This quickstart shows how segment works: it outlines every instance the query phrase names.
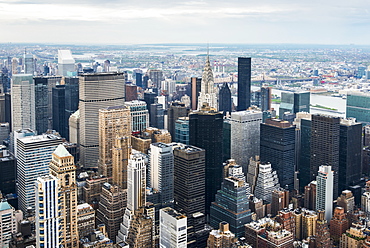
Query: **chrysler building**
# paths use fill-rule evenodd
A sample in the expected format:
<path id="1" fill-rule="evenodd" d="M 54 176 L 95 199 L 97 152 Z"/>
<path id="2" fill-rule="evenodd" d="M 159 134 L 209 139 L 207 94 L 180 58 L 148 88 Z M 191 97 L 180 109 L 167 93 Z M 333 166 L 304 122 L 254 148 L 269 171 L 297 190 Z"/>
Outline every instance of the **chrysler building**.
<path id="1" fill-rule="evenodd" d="M 209 56 L 207 56 L 207 59 L 205 67 L 203 73 L 201 85 L 201 92 L 199 93 L 198 104 L 198 110 L 201 110 L 204 103 L 208 103 L 209 107 L 213 108 L 217 111 L 218 110 L 217 95 L 216 89 L 214 86 L 214 79 L 212 70 L 210 65 Z"/>

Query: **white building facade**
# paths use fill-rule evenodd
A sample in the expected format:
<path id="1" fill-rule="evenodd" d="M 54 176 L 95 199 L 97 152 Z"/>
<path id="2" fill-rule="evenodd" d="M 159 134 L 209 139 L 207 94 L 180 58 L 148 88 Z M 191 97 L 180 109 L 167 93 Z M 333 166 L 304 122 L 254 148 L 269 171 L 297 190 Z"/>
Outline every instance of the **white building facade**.
<path id="1" fill-rule="evenodd" d="M 36 205 L 35 209 L 36 223 L 36 237 L 37 247 L 52 248 L 60 246 L 59 214 L 58 195 L 58 179 L 51 175 L 48 175 L 37 178 L 36 185 Z"/>
<path id="2" fill-rule="evenodd" d="M 160 210 L 160 247 L 163 248 L 171 247 L 176 248 L 187 248 L 187 217 L 184 215 L 179 213 L 170 207 L 167 207 Z"/>
<path id="3" fill-rule="evenodd" d="M 334 173 L 332 170 L 331 166 L 320 166 L 319 169 L 316 181 L 317 181 L 316 202 L 316 210 L 324 210 L 325 212 L 325 218 L 328 222 L 331 220 L 333 211 L 333 200 L 334 178 Z"/>

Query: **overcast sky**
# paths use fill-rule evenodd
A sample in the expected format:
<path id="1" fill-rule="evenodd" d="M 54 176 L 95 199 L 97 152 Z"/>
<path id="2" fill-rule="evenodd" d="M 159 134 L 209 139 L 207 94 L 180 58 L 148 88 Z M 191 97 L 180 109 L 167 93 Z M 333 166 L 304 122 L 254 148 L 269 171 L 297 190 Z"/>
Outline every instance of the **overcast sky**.
<path id="1" fill-rule="evenodd" d="M 84 44 L 121 44 L 164 43 L 289 43 L 314 44 L 370 44 L 370 0 L 216 0 L 212 1 L 144 0 L 44 0 L 25 1 L 9 0 L 0 0 L 0 43 L 9 42 L 22 42 Z"/>

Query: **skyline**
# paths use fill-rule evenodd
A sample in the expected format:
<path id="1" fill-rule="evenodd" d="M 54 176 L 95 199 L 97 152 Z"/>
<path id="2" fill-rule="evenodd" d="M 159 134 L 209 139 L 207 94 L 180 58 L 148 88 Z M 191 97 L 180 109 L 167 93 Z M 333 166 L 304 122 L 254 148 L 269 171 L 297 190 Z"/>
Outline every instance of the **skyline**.
<path id="1" fill-rule="evenodd" d="M 343 45 L 347 44 L 370 45 L 367 29 L 370 25 L 370 19 L 369 15 L 370 3 L 364 0 L 359 0 L 350 2 L 329 0 L 322 2 L 317 0 L 301 3 L 290 0 L 282 0 L 277 3 L 270 0 L 264 0 L 252 3 L 236 0 L 226 2 L 220 1 L 158 1 L 154 2 L 146 0 L 140 4 L 130 0 L 123 2 L 115 0 L 109 0 L 102 4 L 95 0 L 91 1 L 83 0 L 78 3 L 68 0 L 50 4 L 44 0 L 28 1 L 8 0 L 0 2 L 0 29 L 3 34 L 0 38 L 0 43 L 42 43 L 75 44 L 145 44 L 168 43 L 207 43 L 268 44 L 322 44 Z"/>

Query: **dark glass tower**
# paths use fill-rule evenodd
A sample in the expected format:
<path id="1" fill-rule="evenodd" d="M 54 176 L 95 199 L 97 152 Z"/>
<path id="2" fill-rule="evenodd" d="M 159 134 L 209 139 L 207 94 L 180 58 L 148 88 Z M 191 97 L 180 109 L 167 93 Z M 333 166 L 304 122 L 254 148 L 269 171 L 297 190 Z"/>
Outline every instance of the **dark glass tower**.
<path id="1" fill-rule="evenodd" d="M 53 96 L 52 100 L 53 100 L 52 104 L 53 108 L 52 116 L 53 120 L 53 130 L 56 130 L 63 137 L 65 137 L 66 133 L 66 124 L 67 126 L 65 111 L 65 85 L 57 85 L 53 88 L 52 92 Z"/>
<path id="2" fill-rule="evenodd" d="M 213 202 L 210 211 L 210 223 L 213 228 L 217 228 L 220 222 L 225 221 L 230 224 L 230 231 L 238 237 L 244 237 L 245 231 L 244 225 L 251 221 L 251 211 L 249 208 L 249 201 L 247 191 L 247 187 L 244 180 L 238 178 L 232 177 L 228 177 L 223 180 L 221 188 L 217 193 L 215 198 L 215 202 Z"/>
<path id="3" fill-rule="evenodd" d="M 312 117 L 311 140 L 310 150 L 311 154 L 310 159 L 310 179 L 311 181 L 315 180 L 318 172 L 319 166 L 324 165 L 331 165 L 334 172 L 334 191 L 333 196 L 335 199 L 338 195 L 339 165 L 339 152 L 340 130 L 340 118 L 338 117 L 328 116 L 324 115 L 314 114 Z"/>
<path id="4" fill-rule="evenodd" d="M 204 230 L 205 218 L 205 150 L 194 146 L 182 145 L 174 149 L 174 199 L 175 203 L 174 208 L 187 216 L 188 230 L 187 236 L 188 247 L 205 247 L 205 242 L 208 237 L 208 232 Z"/>
<path id="5" fill-rule="evenodd" d="M 286 112 L 295 113 L 293 114 L 300 112 L 309 112 L 310 110 L 310 92 L 282 92 L 281 97 L 281 103 L 279 109 L 279 117 L 282 118 L 283 114 Z"/>
<path id="6" fill-rule="evenodd" d="M 260 159 L 262 163 L 270 162 L 272 166 L 273 170 L 277 171 L 278 176 L 280 185 L 285 188 L 288 185 L 289 190 L 293 190 L 294 184 L 295 158 L 295 126 L 292 126 L 289 122 L 276 119 L 267 119 L 265 123 L 261 123 L 260 138 Z"/>
<path id="7" fill-rule="evenodd" d="M 143 74 L 139 72 L 136 72 L 135 75 L 136 85 L 139 87 L 143 87 Z"/>
<path id="8" fill-rule="evenodd" d="M 164 129 L 164 112 L 163 105 L 158 103 L 155 103 L 150 105 L 150 125 L 151 127 L 155 127 L 159 129 Z"/>
<path id="9" fill-rule="evenodd" d="M 46 77 L 36 77 L 34 78 L 35 90 L 35 111 L 36 117 L 35 115 L 36 123 L 36 129 L 39 134 L 45 133 L 48 129 L 49 120 L 48 111 L 49 104 L 48 95 L 48 78 Z"/>
<path id="10" fill-rule="evenodd" d="M 248 109 L 250 106 L 251 98 L 250 100 L 251 94 L 251 58 L 241 57 L 239 57 L 238 60 L 238 104 L 237 109 L 238 111 L 242 111 Z"/>
<path id="11" fill-rule="evenodd" d="M 149 115 L 151 111 L 150 105 L 155 103 L 155 97 L 159 95 L 158 94 L 154 92 L 144 92 L 144 101 L 146 102 L 148 111 L 149 111 Z"/>
<path id="12" fill-rule="evenodd" d="M 310 170 L 311 148 L 311 120 L 307 119 L 301 119 L 300 146 L 300 151 L 298 161 L 299 159 L 299 168 L 298 166 L 299 173 L 298 178 L 299 176 L 300 191 L 303 192 L 304 187 L 308 185 L 311 181 Z"/>
<path id="13" fill-rule="evenodd" d="M 66 77 L 65 80 L 65 119 L 66 123 L 65 128 L 65 132 L 64 130 L 65 136 L 64 136 L 68 141 L 69 139 L 69 124 L 68 126 L 69 117 L 78 110 L 79 100 L 79 78 L 77 77 Z"/>
<path id="14" fill-rule="evenodd" d="M 271 87 L 267 87 L 263 86 L 262 88 L 261 86 L 261 109 L 262 111 L 266 111 L 271 109 L 271 94 L 272 90 Z"/>
<path id="15" fill-rule="evenodd" d="M 194 112 L 189 115 L 189 140 L 190 145 L 196 146 L 206 150 L 206 191 L 205 195 L 206 207 L 206 213 L 209 213 L 209 209 L 212 201 L 214 201 L 215 194 L 220 187 L 222 179 L 223 170 L 222 166 L 223 162 L 222 152 L 223 146 L 223 117 L 222 113 L 218 112 L 202 110 L 198 112 Z"/>
<path id="16" fill-rule="evenodd" d="M 221 87 L 219 91 L 219 111 L 223 111 L 224 115 L 228 112 L 231 113 L 232 109 L 232 103 L 231 92 L 229 87 L 227 83 L 224 83 Z"/>
<path id="17" fill-rule="evenodd" d="M 201 84 L 202 78 L 194 77 L 192 77 L 191 80 L 191 106 L 192 110 L 196 110 L 198 106 L 198 99 L 199 93 L 201 90 Z"/>
<path id="18" fill-rule="evenodd" d="M 341 121 L 340 130 L 339 160 L 339 193 L 347 189 L 351 186 L 356 185 L 360 180 L 362 175 L 361 170 L 362 136 L 362 127 L 361 123 L 357 123 L 351 119 L 347 120 L 345 119 Z"/>
<path id="19" fill-rule="evenodd" d="M 167 125 L 168 123 L 168 130 L 170 133 L 173 141 L 174 139 L 175 141 L 175 124 L 179 117 L 187 117 L 189 110 L 185 105 L 184 103 L 176 102 L 172 102 L 170 106 L 167 111 L 168 120 Z"/>

